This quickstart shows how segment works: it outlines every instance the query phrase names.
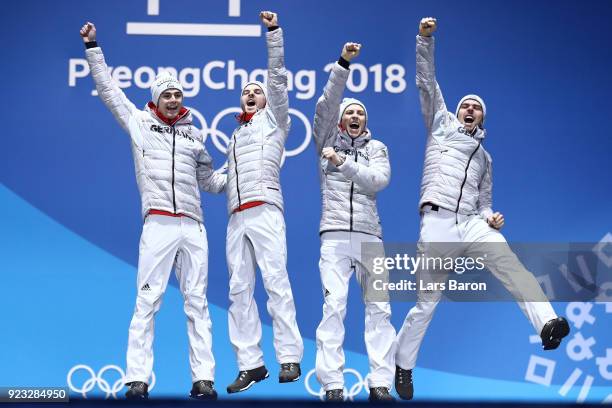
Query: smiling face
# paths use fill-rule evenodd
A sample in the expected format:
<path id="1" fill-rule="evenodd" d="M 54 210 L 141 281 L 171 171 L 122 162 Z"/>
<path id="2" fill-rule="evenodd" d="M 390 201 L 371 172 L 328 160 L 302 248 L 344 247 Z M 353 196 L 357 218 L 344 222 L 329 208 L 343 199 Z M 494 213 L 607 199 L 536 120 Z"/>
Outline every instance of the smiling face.
<path id="1" fill-rule="evenodd" d="M 181 91 L 177 89 L 167 89 L 160 95 L 157 106 L 158 111 L 165 117 L 170 120 L 175 119 L 178 115 L 180 111 L 183 106 L 183 95 Z"/>
<path id="2" fill-rule="evenodd" d="M 471 132 L 478 126 L 482 123 L 483 119 L 483 109 L 480 103 L 473 99 L 466 99 L 461 105 L 459 109 L 457 119 L 464 125 L 465 129 Z"/>
<path id="3" fill-rule="evenodd" d="M 346 107 L 341 118 L 341 125 L 343 129 L 345 129 L 351 138 L 355 138 L 361 135 L 365 131 L 366 121 L 366 114 L 365 110 L 361 105 L 357 104 L 351 104 Z"/>
<path id="4" fill-rule="evenodd" d="M 259 85 L 255 84 L 248 84 L 243 90 L 241 96 L 241 105 L 243 112 L 248 113 L 254 113 L 261 109 L 265 108 L 266 102 L 266 98 L 264 93 L 262 89 Z"/>

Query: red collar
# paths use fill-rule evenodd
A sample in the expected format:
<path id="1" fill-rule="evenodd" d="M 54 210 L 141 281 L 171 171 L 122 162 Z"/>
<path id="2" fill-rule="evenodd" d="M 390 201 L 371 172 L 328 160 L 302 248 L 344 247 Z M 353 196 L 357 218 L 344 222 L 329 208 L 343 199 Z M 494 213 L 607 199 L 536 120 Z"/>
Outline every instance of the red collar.
<path id="1" fill-rule="evenodd" d="M 243 112 L 241 114 L 236 116 L 236 118 L 240 124 L 241 123 L 249 122 L 255 114 L 256 112 L 251 113 Z"/>
<path id="2" fill-rule="evenodd" d="M 189 110 L 184 107 L 181 107 L 181 108 L 178 115 L 172 120 L 169 119 L 162 115 L 157 108 L 157 107 L 151 100 L 148 104 L 148 107 L 155 113 L 157 117 L 165 123 L 171 126 L 175 124 L 186 115 L 189 111 Z"/>

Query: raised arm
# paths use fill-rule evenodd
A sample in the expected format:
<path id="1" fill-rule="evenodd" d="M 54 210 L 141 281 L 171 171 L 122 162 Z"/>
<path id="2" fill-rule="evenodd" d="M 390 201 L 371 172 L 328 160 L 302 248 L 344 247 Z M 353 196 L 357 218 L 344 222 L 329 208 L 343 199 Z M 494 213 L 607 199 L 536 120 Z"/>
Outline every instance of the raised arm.
<path id="1" fill-rule="evenodd" d="M 222 168 L 216 171 L 214 170 L 212 158 L 204 146 L 198 157 L 196 167 L 196 176 L 200 189 L 212 193 L 219 193 L 224 192 L 227 181 L 227 174 L 223 174 L 226 169 Z"/>
<path id="2" fill-rule="evenodd" d="M 433 131 L 435 127 L 449 124 L 452 119 L 449 115 L 439 86 L 436 79 L 434 55 L 435 47 L 435 39 L 431 36 L 437 27 L 437 22 L 435 18 L 428 17 L 421 20 L 419 27 L 419 34 L 416 38 L 416 84 L 419 89 L 421 108 L 425 123 L 429 133 Z"/>
<path id="3" fill-rule="evenodd" d="M 86 46 L 86 56 L 90 69 L 98 94 L 104 103 L 109 109 L 124 130 L 129 133 L 129 122 L 131 117 L 138 111 L 134 104 L 129 101 L 124 93 L 115 82 L 110 75 L 108 67 L 105 62 L 103 53 L 96 41 L 96 29 L 93 23 L 88 22 L 80 29 L 80 34 Z"/>
<path id="4" fill-rule="evenodd" d="M 267 104 L 275 119 L 279 127 L 284 130 L 285 139 L 289 131 L 290 122 L 288 110 L 289 110 L 287 83 L 287 72 L 284 62 L 284 44 L 282 28 L 279 27 L 277 14 L 269 11 L 261 11 L 260 16 L 261 20 L 268 30 L 266 35 L 268 54 Z"/>
<path id="5" fill-rule="evenodd" d="M 327 147 L 323 149 L 323 155 L 332 161 L 346 178 L 355 183 L 366 192 L 377 193 L 386 187 L 390 181 L 391 172 L 387 148 L 382 142 L 373 140 L 369 142 L 372 147 L 370 154 L 369 166 L 361 164 L 349 158 L 339 156 L 332 147 Z"/>
<path id="6" fill-rule="evenodd" d="M 327 84 L 325 86 L 323 92 L 316 105 L 313 130 L 313 135 L 318 155 L 320 155 L 323 148 L 327 146 L 330 142 L 330 138 L 336 134 L 337 130 L 339 109 L 346 83 L 350 74 L 349 66 L 352 59 L 359 55 L 361 45 L 356 43 L 346 43 L 343 48 L 338 62 L 332 66 Z"/>

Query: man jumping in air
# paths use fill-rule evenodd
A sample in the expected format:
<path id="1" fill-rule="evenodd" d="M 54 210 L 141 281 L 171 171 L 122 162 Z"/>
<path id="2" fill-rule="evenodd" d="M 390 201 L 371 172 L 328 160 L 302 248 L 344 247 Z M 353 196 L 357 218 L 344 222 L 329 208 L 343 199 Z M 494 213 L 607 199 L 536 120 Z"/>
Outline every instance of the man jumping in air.
<path id="1" fill-rule="evenodd" d="M 342 347 L 345 332 L 344 323 L 350 278 L 354 271 L 362 288 L 365 311 L 365 340 L 371 371 L 368 377 L 370 401 L 394 401 L 389 392 L 393 380 L 396 331 L 390 323 L 391 311 L 389 302 L 371 299 L 367 292 L 371 276 L 362 253 L 362 243 L 373 243 L 382 244 L 382 230 L 377 209 L 376 194 L 388 185 L 391 173 L 387 149 L 383 143 L 372 138 L 372 134 L 367 126 L 367 112 L 363 103 L 355 99 L 342 97 L 349 74 L 350 61 L 360 53 L 361 44 L 347 43 L 343 48 L 340 59 L 332 67 L 328 82 L 316 106 L 313 133 L 317 151 L 320 156 L 319 169 L 323 206 L 320 226 L 321 242 L 321 254 L 319 264 L 324 296 L 323 316 L 316 333 L 316 374 L 326 393 L 326 401 L 342 401 L 344 385 L 343 371 L 345 359 Z"/>
<path id="2" fill-rule="evenodd" d="M 526 270 L 511 250 L 502 234 L 498 231 L 504 224 L 503 214 L 492 211 L 492 170 L 491 157 L 484 149 L 486 105 L 478 95 L 466 95 L 459 101 L 455 114 L 448 112 L 435 76 L 433 32 L 436 28 L 436 19 L 426 18 L 421 20 L 416 43 L 417 76 L 416 81 L 420 94 L 421 107 L 428 133 L 419 207 L 422 215 L 418 251 L 427 256 L 438 256 L 442 243 L 453 243 L 451 256 L 479 257 L 485 253 L 485 265 L 513 296 L 541 338 L 544 350 L 555 349 L 569 332 L 569 325 L 565 319 L 557 316 L 534 276 Z M 395 388 L 402 399 L 411 399 L 413 395 L 412 370 L 416 366 L 417 353 L 442 293 L 438 290 L 418 291 L 417 303 L 409 312 L 399 333 L 396 360 Z M 444 281 L 448 275 L 441 271 L 432 271 L 421 268 L 417 272 L 417 279 L 433 283 Z"/>
<path id="3" fill-rule="evenodd" d="M 126 394 L 128 399 L 147 399 L 149 382 L 153 365 L 154 316 L 159 309 L 173 265 L 184 297 L 184 309 L 188 319 L 187 323 L 192 383 L 191 397 L 198 399 L 217 399 L 217 394 L 214 388 L 214 374 L 215 364 L 212 352 L 211 324 L 206 295 L 208 272 L 208 247 L 200 201 L 199 188 L 214 193 L 223 192 L 227 176 L 213 171 L 212 160 L 204 146 L 202 133 L 193 125 L 190 111 L 183 106 L 183 92 L 180 83 L 167 72 L 160 73 L 151 86 L 151 101 L 140 111 L 130 101 L 111 77 L 101 49 L 96 43 L 96 26 L 88 22 L 80 30 L 86 49 L 86 56 L 98 94 L 120 125 L 130 136 L 136 176 L 142 203 L 142 215 L 144 222 L 140 243 L 138 267 L 136 304 L 129 330 L 126 383 L 130 387 Z"/>
<path id="4" fill-rule="evenodd" d="M 230 306 L 228 312 L 230 340 L 237 356 L 239 372 L 235 381 L 226 388 L 228 393 L 244 391 L 254 384 L 268 377 L 260 345 L 262 330 L 256 303 L 253 297 L 255 286 L 255 273 L 258 265 L 261 272 L 264 286 L 268 296 L 267 309 L 273 320 L 274 345 L 277 360 L 280 364 L 279 383 L 296 381 L 301 375 L 300 363 L 303 355 L 303 342 L 297 325 L 294 301 L 286 267 L 287 255 L 283 201 L 279 177 L 282 157 L 290 126 L 287 87 L 287 73 L 284 63 L 283 31 L 278 25 L 277 14 L 268 11 L 260 13 L 260 18 L 267 28 L 268 66 L 267 86 L 258 82 L 248 82 L 242 90 L 240 100 L 242 112 L 239 118 L 239 125 L 232 135 L 228 148 L 228 177 L 226 189 L 230 216 L 227 231 L 226 251 L 230 280 Z"/>

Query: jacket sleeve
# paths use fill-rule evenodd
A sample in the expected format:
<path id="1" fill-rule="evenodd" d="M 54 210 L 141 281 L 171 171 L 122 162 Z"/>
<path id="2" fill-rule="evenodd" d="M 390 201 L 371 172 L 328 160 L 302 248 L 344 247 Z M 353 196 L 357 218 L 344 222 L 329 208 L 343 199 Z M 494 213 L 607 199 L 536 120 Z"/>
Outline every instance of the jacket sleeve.
<path id="1" fill-rule="evenodd" d="M 200 189 L 212 193 L 219 193 L 224 192 L 227 181 L 227 174 L 224 174 L 227 168 L 223 167 L 216 171 L 213 168 L 213 159 L 204 147 L 201 151 L 197 160 L 196 169 L 196 176 Z"/>
<path id="2" fill-rule="evenodd" d="M 437 127 L 446 126 L 452 122 L 452 116 L 448 111 L 441 91 L 435 76 L 435 63 L 434 59 L 435 43 L 434 37 L 426 37 L 417 35 L 416 40 L 416 85 L 419 90 L 421 109 L 427 129 L 430 135 Z"/>
<path id="3" fill-rule="evenodd" d="M 338 117 L 341 100 L 350 71 L 350 70 L 341 66 L 336 62 L 332 67 L 328 81 L 324 88 L 323 92 L 316 105 L 313 129 L 313 135 L 318 155 L 320 155 L 322 150 L 328 143 L 330 138 L 337 133 Z"/>
<path id="4" fill-rule="evenodd" d="M 267 91 L 267 104 L 273 115 L 278 125 L 283 131 L 283 135 L 286 140 L 290 126 L 287 81 L 287 72 L 284 62 L 284 44 L 282 27 L 266 33 L 268 53 L 268 68 Z"/>
<path id="5" fill-rule="evenodd" d="M 129 133 L 129 124 L 130 120 L 138 111 L 134 104 L 130 102 L 124 93 L 110 75 L 108 67 L 105 61 L 103 53 L 100 47 L 86 49 L 86 56 L 95 85 L 99 96 L 107 107 L 124 130 Z"/>
<path id="6" fill-rule="evenodd" d="M 391 171 L 387 148 L 383 143 L 378 142 L 370 157 L 369 167 L 348 158 L 338 168 L 345 177 L 356 184 L 366 192 L 376 193 L 384 189 L 390 182 Z"/>
<path id="7" fill-rule="evenodd" d="M 492 207 L 492 162 L 490 156 L 486 153 L 487 166 L 483 177 L 479 185 L 478 211 L 482 218 L 486 220 L 493 214 Z"/>

